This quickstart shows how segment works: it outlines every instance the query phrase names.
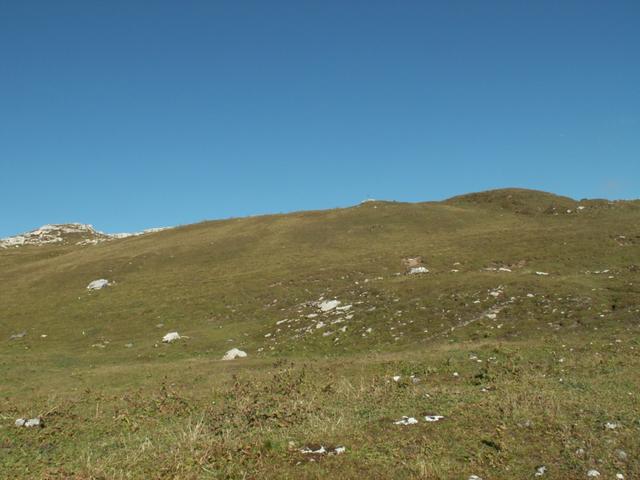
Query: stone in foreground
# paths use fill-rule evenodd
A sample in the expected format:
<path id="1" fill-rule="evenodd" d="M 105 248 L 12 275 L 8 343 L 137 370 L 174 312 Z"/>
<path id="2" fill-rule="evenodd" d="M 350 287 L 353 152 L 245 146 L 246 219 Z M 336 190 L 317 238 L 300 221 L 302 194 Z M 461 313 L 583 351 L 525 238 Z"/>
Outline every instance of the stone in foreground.
<path id="1" fill-rule="evenodd" d="M 15 426 L 18 427 L 32 428 L 33 427 L 40 427 L 40 428 L 44 427 L 44 423 L 40 417 L 39 417 L 29 419 L 23 418 L 18 418 L 15 422 Z"/>
<path id="2" fill-rule="evenodd" d="M 106 287 L 110 285 L 110 282 L 106 279 L 99 279 L 91 282 L 86 286 L 87 290 L 99 290 Z"/>
<path id="3" fill-rule="evenodd" d="M 162 339 L 162 343 L 171 343 L 175 341 L 180 339 L 182 337 L 177 333 L 179 332 L 169 332 L 171 333 L 167 333 Z"/>
<path id="4" fill-rule="evenodd" d="M 233 348 L 225 353 L 225 354 L 222 358 L 222 360 L 233 360 L 237 358 L 243 358 L 247 357 L 247 353 L 243 351 L 236 348 Z"/>

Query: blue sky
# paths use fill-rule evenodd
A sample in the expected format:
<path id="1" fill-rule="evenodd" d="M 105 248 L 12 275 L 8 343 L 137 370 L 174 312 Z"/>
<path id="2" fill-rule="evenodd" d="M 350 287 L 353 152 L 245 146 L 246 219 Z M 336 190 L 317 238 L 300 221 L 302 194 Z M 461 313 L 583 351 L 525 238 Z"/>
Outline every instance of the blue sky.
<path id="1" fill-rule="evenodd" d="M 536 188 L 576 197 L 640 198 L 640 5 L 639 1 L 376 1 L 90 1 L 0 1 L 0 237 L 13 234 L 47 223 L 82 222 L 112 232 L 261 213 L 348 206 L 368 197 L 406 201 L 435 200 L 462 193 L 509 186 Z"/>

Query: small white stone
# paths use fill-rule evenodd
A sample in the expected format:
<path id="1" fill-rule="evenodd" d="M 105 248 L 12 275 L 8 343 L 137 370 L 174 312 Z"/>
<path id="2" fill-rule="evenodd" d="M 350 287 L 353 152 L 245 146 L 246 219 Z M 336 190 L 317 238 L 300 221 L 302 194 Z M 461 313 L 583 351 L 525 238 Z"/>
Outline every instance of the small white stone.
<path id="1" fill-rule="evenodd" d="M 443 419 L 444 417 L 445 416 L 437 415 L 428 415 L 426 416 L 425 417 L 425 421 L 430 422 L 436 422 Z"/>
<path id="2" fill-rule="evenodd" d="M 543 465 L 536 468 L 536 471 L 534 476 L 539 477 L 543 476 L 546 473 L 547 467 Z"/>
<path id="3" fill-rule="evenodd" d="M 337 300 L 328 300 L 320 303 L 318 306 L 321 311 L 326 313 L 334 309 L 339 306 L 341 302 Z"/>
<path id="4" fill-rule="evenodd" d="M 40 427 L 44 426 L 42 420 L 38 417 L 29 419 L 22 418 L 18 418 L 15 422 L 15 426 L 18 427 L 24 427 L 29 428 L 36 427 Z"/>
<path id="5" fill-rule="evenodd" d="M 171 343 L 175 341 L 180 339 L 182 337 L 177 333 L 179 332 L 169 332 L 162 338 L 162 342 L 165 343 Z"/>
<path id="6" fill-rule="evenodd" d="M 409 274 L 413 275 L 418 274 L 428 273 L 430 271 L 425 267 L 421 266 L 419 267 L 414 267 L 410 269 Z"/>
<path id="7" fill-rule="evenodd" d="M 594 469 L 592 469 L 587 472 L 587 477 L 598 477 L 600 476 L 600 472 Z"/>
<path id="8" fill-rule="evenodd" d="M 41 422 L 40 418 L 31 418 L 33 419 L 28 419 L 24 424 L 24 426 L 28 428 L 32 427 L 41 426 L 42 422 Z"/>
<path id="9" fill-rule="evenodd" d="M 247 353 L 243 351 L 236 348 L 233 348 L 225 353 L 225 354 L 222 358 L 222 360 L 233 360 L 237 358 L 243 358 L 247 357 Z"/>
<path id="10" fill-rule="evenodd" d="M 85 287 L 89 290 L 99 290 L 106 287 L 111 285 L 111 284 L 108 280 L 104 279 L 100 279 L 92 281 Z"/>
<path id="11" fill-rule="evenodd" d="M 310 447 L 305 447 L 300 450 L 301 453 L 308 454 L 318 454 L 322 455 L 328 452 L 326 450 L 323 446 L 319 446 L 321 447 L 313 451 Z"/>
<path id="12" fill-rule="evenodd" d="M 410 417 L 404 416 L 399 420 L 393 423 L 396 425 L 404 425 L 404 426 L 408 425 L 417 424 L 418 420 L 413 417 Z"/>

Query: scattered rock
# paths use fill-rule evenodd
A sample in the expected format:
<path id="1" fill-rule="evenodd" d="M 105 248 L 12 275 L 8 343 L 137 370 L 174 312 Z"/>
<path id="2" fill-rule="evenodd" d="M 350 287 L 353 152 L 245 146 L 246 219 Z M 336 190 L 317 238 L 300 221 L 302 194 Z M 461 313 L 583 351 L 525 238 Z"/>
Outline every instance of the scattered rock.
<path id="1" fill-rule="evenodd" d="M 407 268 L 411 268 L 418 267 L 423 264 L 423 259 L 420 255 L 416 257 L 410 257 L 404 258 L 403 257 L 402 262 Z"/>
<path id="2" fill-rule="evenodd" d="M 300 449 L 300 453 L 306 454 L 323 455 L 338 455 L 342 454 L 346 452 L 346 447 L 342 446 L 333 447 L 329 447 L 325 448 L 326 447 L 322 446 L 315 446 L 305 447 Z"/>
<path id="3" fill-rule="evenodd" d="M 236 348 L 234 348 L 226 352 L 222 358 L 222 360 L 233 360 L 237 358 L 243 358 L 247 357 L 247 353 L 243 351 Z"/>
<path id="4" fill-rule="evenodd" d="M 26 334 L 27 332 L 25 331 L 23 331 L 18 333 L 10 335 L 10 340 L 14 340 L 23 338 Z"/>
<path id="5" fill-rule="evenodd" d="M 44 423 L 42 419 L 40 417 L 36 417 L 36 418 L 27 419 L 23 418 L 18 418 L 15 422 L 15 426 L 18 427 L 23 427 L 27 428 L 38 427 L 42 428 L 44 427 Z"/>
<path id="6" fill-rule="evenodd" d="M 408 273 L 411 275 L 420 274 L 429 273 L 429 271 L 426 267 L 420 266 L 418 267 L 414 267 L 410 269 Z"/>
<path id="7" fill-rule="evenodd" d="M 600 476 L 600 472 L 594 469 L 592 469 L 587 472 L 587 477 L 595 478 Z"/>
<path id="8" fill-rule="evenodd" d="M 111 285 L 111 284 L 108 280 L 104 279 L 100 279 L 92 281 L 86 286 L 87 290 L 99 290 L 106 287 Z"/>
<path id="9" fill-rule="evenodd" d="M 328 312 L 334 309 L 339 306 L 341 302 L 337 300 L 328 300 L 321 302 L 318 306 L 318 308 L 323 312 Z"/>
<path id="10" fill-rule="evenodd" d="M 608 429 L 613 430 L 619 427 L 619 424 L 615 422 L 606 422 L 605 424 L 605 428 Z"/>
<path id="11" fill-rule="evenodd" d="M 543 465 L 536 467 L 536 470 L 534 476 L 539 477 L 543 476 L 546 473 L 547 467 Z"/>
<path id="12" fill-rule="evenodd" d="M 395 425 L 401 425 L 405 426 L 408 425 L 417 424 L 418 420 L 413 417 L 410 417 L 404 416 L 399 420 L 394 422 Z"/>
<path id="13" fill-rule="evenodd" d="M 307 447 L 300 450 L 302 452 L 300 453 L 311 454 L 324 454 L 326 453 L 326 449 L 322 446 L 318 447 L 320 448 L 315 449 Z"/>
<path id="14" fill-rule="evenodd" d="M 536 271 L 535 274 L 539 276 L 548 276 L 549 274 L 550 273 L 540 271 Z"/>
<path id="15" fill-rule="evenodd" d="M 162 343 L 171 343 L 182 338 L 178 333 L 179 332 L 169 332 L 171 333 L 167 333 L 162 339 Z"/>
<path id="16" fill-rule="evenodd" d="M 441 420 L 444 419 L 444 416 L 438 415 L 427 415 L 423 418 L 428 422 L 436 422 Z"/>
<path id="17" fill-rule="evenodd" d="M 622 461 L 626 461 L 628 457 L 626 452 L 622 450 L 618 449 L 615 453 L 618 459 Z"/>

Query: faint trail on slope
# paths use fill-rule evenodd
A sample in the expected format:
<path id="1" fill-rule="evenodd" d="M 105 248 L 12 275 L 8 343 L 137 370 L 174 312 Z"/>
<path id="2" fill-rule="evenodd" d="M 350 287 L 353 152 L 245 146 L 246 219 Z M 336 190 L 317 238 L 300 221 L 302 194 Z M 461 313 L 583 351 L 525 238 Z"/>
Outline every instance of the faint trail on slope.
<path id="1" fill-rule="evenodd" d="M 434 334 L 426 338 L 427 341 L 431 341 L 446 335 L 452 332 L 457 329 L 463 328 L 476 322 L 483 319 L 490 318 L 486 316 L 492 314 L 497 314 L 503 309 L 507 306 L 513 303 L 513 299 L 508 299 L 510 300 L 503 301 L 484 311 L 478 315 L 470 319 L 461 322 L 443 331 Z"/>

